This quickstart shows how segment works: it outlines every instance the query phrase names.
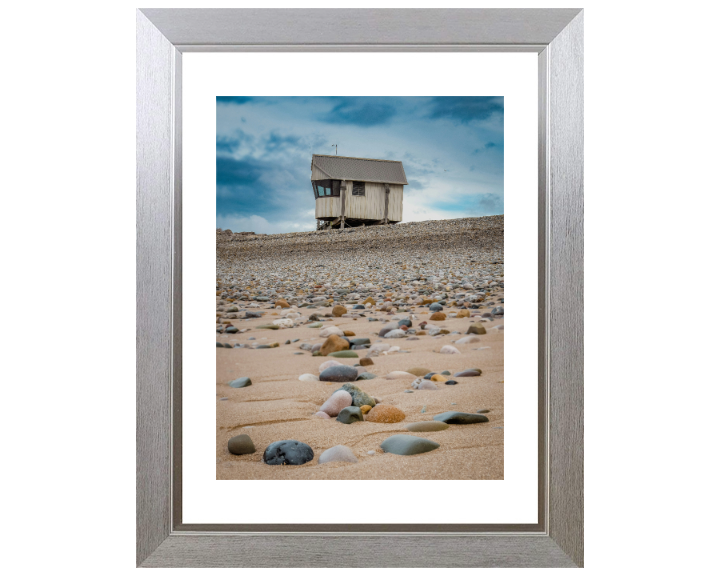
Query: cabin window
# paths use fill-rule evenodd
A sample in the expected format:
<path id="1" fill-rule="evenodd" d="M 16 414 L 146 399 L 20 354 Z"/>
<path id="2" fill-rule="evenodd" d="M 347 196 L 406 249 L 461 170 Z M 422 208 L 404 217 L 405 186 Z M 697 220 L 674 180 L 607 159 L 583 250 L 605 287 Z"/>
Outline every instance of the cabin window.
<path id="1" fill-rule="evenodd" d="M 353 182 L 353 186 L 352 193 L 353 196 L 365 196 L 365 182 Z"/>
<path id="2" fill-rule="evenodd" d="M 340 196 L 340 181 L 328 179 L 326 180 L 318 180 L 312 182 L 315 195 L 316 198 L 335 196 Z"/>

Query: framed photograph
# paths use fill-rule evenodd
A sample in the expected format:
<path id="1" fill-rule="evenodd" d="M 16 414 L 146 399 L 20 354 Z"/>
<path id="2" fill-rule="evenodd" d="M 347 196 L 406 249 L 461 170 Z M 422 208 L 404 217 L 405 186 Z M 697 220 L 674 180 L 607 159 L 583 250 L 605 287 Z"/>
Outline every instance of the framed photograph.
<path id="1" fill-rule="evenodd" d="M 489 9 L 141 9 L 137 17 L 137 566 L 151 567 L 583 567 L 583 10 Z M 207 320 L 215 314 L 215 348 Z"/>

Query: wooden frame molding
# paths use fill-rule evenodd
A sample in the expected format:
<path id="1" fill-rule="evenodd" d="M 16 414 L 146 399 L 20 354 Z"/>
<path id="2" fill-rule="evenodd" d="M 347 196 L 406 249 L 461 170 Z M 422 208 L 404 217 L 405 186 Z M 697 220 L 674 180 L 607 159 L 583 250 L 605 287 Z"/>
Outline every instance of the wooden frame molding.
<path id="1" fill-rule="evenodd" d="M 144 567 L 336 567 L 336 558 L 342 557 L 343 567 L 583 567 L 583 10 L 576 9 L 143 9 L 137 11 L 137 470 L 137 565 Z M 538 54 L 539 118 L 539 366 L 538 523 L 534 525 L 282 525 L 189 525 L 182 522 L 182 299 L 181 94 L 183 53 L 217 51 L 445 51 L 530 52 Z"/>

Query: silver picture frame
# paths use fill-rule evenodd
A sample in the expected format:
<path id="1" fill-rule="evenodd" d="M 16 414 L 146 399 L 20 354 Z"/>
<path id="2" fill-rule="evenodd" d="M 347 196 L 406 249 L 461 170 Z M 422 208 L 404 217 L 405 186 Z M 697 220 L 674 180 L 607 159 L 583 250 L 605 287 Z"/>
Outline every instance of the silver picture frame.
<path id="1" fill-rule="evenodd" d="M 505 567 L 583 567 L 583 10 L 577 9 L 141 9 L 137 11 L 137 449 L 137 565 L 143 567 Z M 437 525 L 284 525 L 195 525 L 182 523 L 182 248 L 181 97 L 183 52 L 253 51 L 447 51 L 530 52 L 538 55 L 539 116 L 539 224 L 538 523 L 530 525 L 443 524 Z"/>

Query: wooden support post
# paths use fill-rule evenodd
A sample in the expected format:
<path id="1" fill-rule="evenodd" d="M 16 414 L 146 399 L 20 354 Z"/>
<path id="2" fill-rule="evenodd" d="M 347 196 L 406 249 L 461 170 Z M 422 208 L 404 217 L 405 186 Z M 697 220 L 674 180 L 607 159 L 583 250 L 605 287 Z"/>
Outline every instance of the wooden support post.
<path id="1" fill-rule="evenodd" d="M 390 189 L 388 184 L 385 184 L 385 200 L 384 217 L 383 222 L 384 220 L 384 224 L 388 224 L 388 220 L 389 200 L 389 195 Z"/>
<path id="2" fill-rule="evenodd" d="M 344 179 L 340 184 L 341 206 L 341 230 L 344 230 L 345 222 L 345 212 L 346 190 L 346 183 Z"/>

